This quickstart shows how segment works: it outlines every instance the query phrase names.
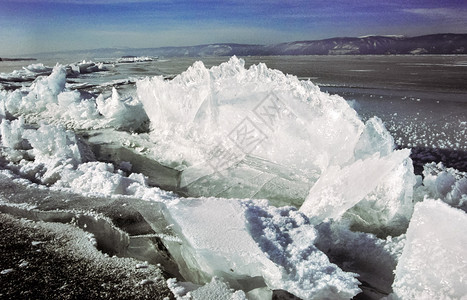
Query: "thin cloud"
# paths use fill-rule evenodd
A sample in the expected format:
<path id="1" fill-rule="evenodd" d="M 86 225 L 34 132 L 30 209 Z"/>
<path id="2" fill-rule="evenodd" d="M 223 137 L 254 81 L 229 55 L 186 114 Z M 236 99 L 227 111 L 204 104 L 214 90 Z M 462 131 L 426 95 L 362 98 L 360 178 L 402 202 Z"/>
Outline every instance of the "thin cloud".
<path id="1" fill-rule="evenodd" d="M 440 8 L 416 8 L 412 9 L 405 9 L 402 11 L 409 13 L 423 16 L 436 19 L 460 19 L 467 20 L 467 9 Z"/>

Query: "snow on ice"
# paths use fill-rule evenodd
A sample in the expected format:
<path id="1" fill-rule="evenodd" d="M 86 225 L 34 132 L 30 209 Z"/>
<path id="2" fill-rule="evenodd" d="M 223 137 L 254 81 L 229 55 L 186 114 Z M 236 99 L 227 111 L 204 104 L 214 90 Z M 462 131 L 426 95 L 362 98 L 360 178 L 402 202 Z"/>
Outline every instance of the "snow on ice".
<path id="1" fill-rule="evenodd" d="M 329 262 L 328 257 L 313 245 L 317 233 L 306 217 L 291 207 L 276 208 L 268 205 L 267 202 L 211 198 L 201 198 L 193 199 L 187 198 L 168 204 L 169 218 L 175 224 L 174 230 L 179 232 L 186 239 L 181 252 L 189 270 L 199 270 L 197 275 L 188 274 L 194 282 L 205 276 L 204 282 L 213 274 L 227 279 L 233 287 L 240 287 L 252 289 L 262 287 L 261 283 L 247 278 L 262 278 L 269 288 L 286 290 L 303 299 L 319 299 L 326 297 L 337 299 L 347 299 L 359 293 L 358 282 L 355 278 L 356 274 L 343 272 L 340 268 Z"/>
<path id="2" fill-rule="evenodd" d="M 163 203 L 166 218 L 182 243 L 166 246 L 179 265 L 180 273 L 192 283 L 168 282 L 177 298 L 222 295 L 224 299 L 262 298 L 271 296 L 272 290 L 284 290 L 304 299 L 348 299 L 360 292 L 359 278 L 380 291 L 379 297 L 393 292 L 390 297 L 406 299 L 428 296 L 438 298 L 459 298 L 467 296 L 463 276 L 467 265 L 462 230 L 465 226 L 467 174 L 440 165 L 426 164 L 423 179 L 414 175 L 409 149 L 394 150 L 394 141 L 379 118 L 369 119 L 365 124 L 343 98 L 321 92 L 316 85 L 259 64 L 246 69 L 243 60 L 233 57 L 230 61 L 208 70 L 200 61 L 169 82 L 161 76 L 139 80 L 134 95 L 121 96 L 115 88 L 110 98 L 101 95 L 89 98 L 66 88 L 67 69 L 59 65 L 50 70 L 43 66 L 30 66 L 28 72 L 50 74 L 38 77 L 31 86 L 13 91 L 0 91 L 1 173 L 59 191 L 110 196 L 127 196 Z M 91 134 L 103 128 L 127 131 L 107 134 L 108 143 L 115 143 L 181 172 L 180 182 L 186 194 L 198 197 L 181 198 L 176 194 L 147 185 L 148 179 L 144 174 L 131 173 L 132 162 L 98 162 L 89 143 L 75 132 L 87 131 Z M 103 70 L 103 66 L 84 62 L 71 70 L 82 73 Z M 149 122 L 150 132 L 138 133 Z"/>

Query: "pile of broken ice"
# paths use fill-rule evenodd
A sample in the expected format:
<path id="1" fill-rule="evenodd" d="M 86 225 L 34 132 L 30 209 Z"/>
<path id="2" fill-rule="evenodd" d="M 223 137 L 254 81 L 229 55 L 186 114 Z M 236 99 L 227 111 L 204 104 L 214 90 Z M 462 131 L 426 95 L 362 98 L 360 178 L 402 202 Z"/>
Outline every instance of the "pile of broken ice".
<path id="1" fill-rule="evenodd" d="M 379 118 L 372 118 L 364 124 L 343 98 L 322 93 L 316 85 L 259 64 L 246 69 L 243 60 L 234 57 L 228 62 L 207 70 L 200 61 L 169 82 L 159 77 L 140 79 L 134 95 L 127 95 L 121 99 L 115 89 L 111 98 L 80 99 L 80 93 L 65 89 L 65 69 L 57 65 L 48 77 L 39 77 L 31 87 L 11 92 L 0 91 L 1 173 L 59 190 L 90 194 L 123 195 L 165 203 L 165 217 L 182 242 L 172 253 L 180 264 L 180 272 L 186 280 L 199 284 L 209 283 L 213 277 L 221 277 L 233 288 L 243 290 L 249 298 L 262 298 L 273 290 L 284 290 L 304 299 L 349 299 L 360 292 L 359 279 L 381 295 L 389 294 L 392 299 L 458 298 L 467 297 L 467 261 L 464 247 L 467 243 L 463 230 L 467 224 L 467 177 L 465 173 L 433 164 L 426 165 L 423 177 L 414 175 L 409 149 L 394 150 L 394 141 Z M 90 147 L 71 131 L 111 128 L 133 131 L 150 118 L 151 132 L 142 134 L 128 133 L 131 145 L 119 135 L 108 135 L 109 140 L 132 148 L 135 140 L 152 147 L 140 153 L 181 171 L 181 187 L 198 197 L 184 198 L 147 185 L 145 176 L 131 172 L 131 161 L 119 168 L 112 164 L 96 161 Z M 294 189 L 286 189 L 284 182 L 307 190 L 299 204 Z M 267 201 L 268 195 L 274 200 L 275 207 Z"/>

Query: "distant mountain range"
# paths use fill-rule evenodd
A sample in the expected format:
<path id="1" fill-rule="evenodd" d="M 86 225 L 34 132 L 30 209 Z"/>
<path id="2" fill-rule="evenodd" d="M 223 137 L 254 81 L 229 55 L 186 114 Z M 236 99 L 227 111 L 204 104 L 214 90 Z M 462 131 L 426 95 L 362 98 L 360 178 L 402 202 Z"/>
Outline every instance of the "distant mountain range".
<path id="1" fill-rule="evenodd" d="M 230 56 L 234 55 L 243 56 L 298 55 L 374 55 L 409 54 L 417 55 L 426 54 L 467 54 L 467 34 L 434 34 L 414 37 L 392 36 L 339 37 L 321 40 L 298 41 L 269 45 L 260 45 L 225 43 L 191 46 L 150 48 L 134 49 L 130 48 L 120 49 L 111 48 L 81 51 L 71 51 L 66 54 L 86 55 L 96 57 L 115 57 L 128 55 L 143 56 L 177 57 Z M 60 54 L 56 52 L 46 54 L 50 56 Z"/>

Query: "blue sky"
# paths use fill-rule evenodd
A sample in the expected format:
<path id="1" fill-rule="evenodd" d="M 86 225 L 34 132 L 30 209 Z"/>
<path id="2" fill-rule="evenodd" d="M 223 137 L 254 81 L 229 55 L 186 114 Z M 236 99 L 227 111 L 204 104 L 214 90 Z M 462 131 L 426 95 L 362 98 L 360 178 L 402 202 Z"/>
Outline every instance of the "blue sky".
<path id="1" fill-rule="evenodd" d="M 349 1 L 293 0 L 161 0 L 157 1 L 143 0 L 14 0 L 0 0 L 0 57 L 50 51 L 89 49 L 112 47 L 129 47 L 134 48 L 191 45 L 220 42 L 227 42 L 257 44 L 267 44 L 299 40 L 321 39 L 339 36 L 357 36 L 377 34 L 398 34 L 411 36 L 424 34 L 452 32 L 457 33 L 467 33 L 467 1 L 463 0 L 428 1 L 414 0 L 355 0 Z"/>

